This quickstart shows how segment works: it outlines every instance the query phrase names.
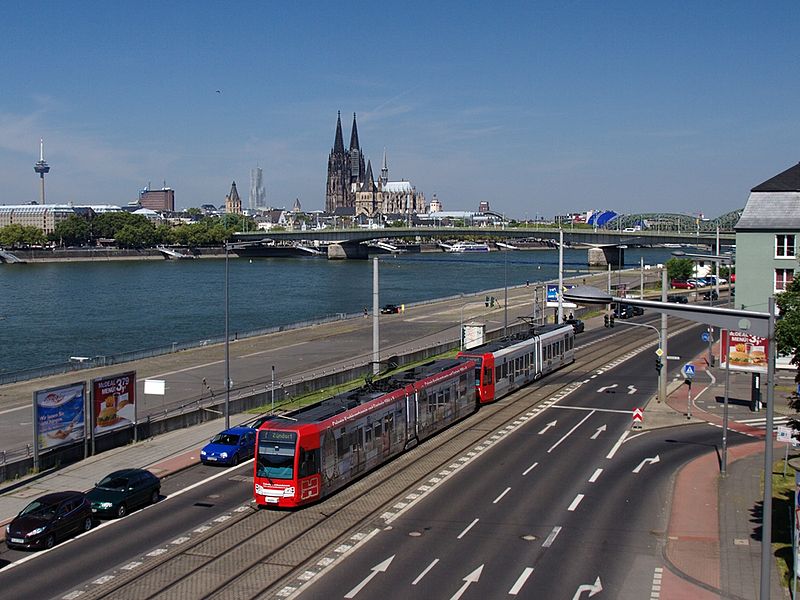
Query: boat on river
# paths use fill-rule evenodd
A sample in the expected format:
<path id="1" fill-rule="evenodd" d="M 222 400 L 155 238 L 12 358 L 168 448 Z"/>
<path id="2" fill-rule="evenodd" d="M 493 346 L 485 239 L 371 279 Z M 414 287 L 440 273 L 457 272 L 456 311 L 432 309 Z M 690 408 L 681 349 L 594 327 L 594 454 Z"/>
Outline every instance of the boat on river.
<path id="1" fill-rule="evenodd" d="M 461 253 L 474 253 L 479 252 L 481 253 L 490 251 L 488 244 L 484 242 L 474 242 L 460 241 L 448 247 L 446 252 Z"/>

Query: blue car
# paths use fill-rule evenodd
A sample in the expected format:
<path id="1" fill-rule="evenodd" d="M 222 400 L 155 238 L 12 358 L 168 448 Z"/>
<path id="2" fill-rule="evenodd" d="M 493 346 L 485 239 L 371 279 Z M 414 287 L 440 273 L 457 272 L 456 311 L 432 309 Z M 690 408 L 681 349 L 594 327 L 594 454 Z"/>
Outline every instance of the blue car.
<path id="1" fill-rule="evenodd" d="M 254 455 L 256 430 L 250 427 L 240 426 L 222 431 L 211 439 L 210 443 L 203 447 L 200 453 L 200 459 L 203 464 L 213 464 L 238 465 L 241 461 L 251 459 Z"/>

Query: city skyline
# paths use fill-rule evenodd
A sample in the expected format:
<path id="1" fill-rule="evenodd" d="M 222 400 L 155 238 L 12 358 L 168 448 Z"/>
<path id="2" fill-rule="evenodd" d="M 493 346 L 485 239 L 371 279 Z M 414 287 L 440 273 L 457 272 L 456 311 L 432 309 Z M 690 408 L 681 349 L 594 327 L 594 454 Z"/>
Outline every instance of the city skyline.
<path id="1" fill-rule="evenodd" d="M 337 110 L 356 111 L 365 155 L 376 158 L 387 148 L 394 177 L 410 180 L 428 199 L 436 194 L 447 210 L 474 210 L 485 200 L 493 210 L 523 218 L 604 207 L 626 213 L 664 211 L 715 217 L 744 206 L 750 188 L 799 161 L 794 101 L 800 84 L 791 76 L 800 46 L 792 30 L 800 11 L 796 3 L 659 6 L 620 1 L 598 6 L 511 2 L 492 8 L 475 5 L 448 7 L 411 2 L 398 9 L 376 6 L 341 7 L 328 5 L 227 7 L 206 3 L 110 5 L 91 2 L 70 6 L 49 2 L 9 7 L 3 39 L 5 94 L 0 95 L 0 205 L 38 201 L 40 178 L 31 170 L 42 136 L 48 148 L 47 203 L 128 204 L 148 181 L 162 181 L 175 190 L 176 208 L 223 203 L 231 181 L 249 182 L 251 168 L 261 166 L 271 205 L 290 207 L 297 197 L 307 211 L 324 208 L 326 167 Z M 220 43 L 228 23 L 237 31 Z"/>

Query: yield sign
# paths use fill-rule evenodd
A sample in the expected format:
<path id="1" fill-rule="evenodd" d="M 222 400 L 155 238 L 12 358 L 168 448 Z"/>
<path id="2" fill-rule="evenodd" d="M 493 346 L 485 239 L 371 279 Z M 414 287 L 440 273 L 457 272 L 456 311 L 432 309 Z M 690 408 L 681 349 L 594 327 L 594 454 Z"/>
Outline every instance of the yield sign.
<path id="1" fill-rule="evenodd" d="M 643 409 L 638 407 L 632 410 L 633 421 L 639 423 L 643 422 Z"/>

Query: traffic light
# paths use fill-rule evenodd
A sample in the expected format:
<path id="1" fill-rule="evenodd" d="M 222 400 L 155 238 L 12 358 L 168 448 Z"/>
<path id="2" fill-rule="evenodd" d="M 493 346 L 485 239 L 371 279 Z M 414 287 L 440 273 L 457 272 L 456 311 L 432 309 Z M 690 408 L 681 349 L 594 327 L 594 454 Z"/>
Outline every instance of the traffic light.
<path id="1" fill-rule="evenodd" d="M 606 314 L 604 316 L 604 327 L 608 328 L 609 326 L 609 316 L 610 315 Z"/>
<path id="2" fill-rule="evenodd" d="M 660 375 L 663 364 L 660 357 L 657 357 L 655 366 L 658 374 Z"/>
<path id="3" fill-rule="evenodd" d="M 485 307 L 489 307 L 490 305 L 490 298 L 491 297 L 487 296 L 485 298 Z"/>
<path id="4" fill-rule="evenodd" d="M 615 318 L 613 312 L 610 316 L 609 321 L 609 325 L 612 329 L 614 326 L 614 322 Z"/>

